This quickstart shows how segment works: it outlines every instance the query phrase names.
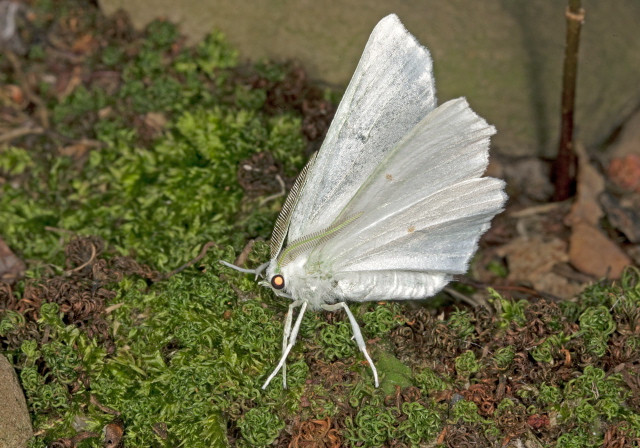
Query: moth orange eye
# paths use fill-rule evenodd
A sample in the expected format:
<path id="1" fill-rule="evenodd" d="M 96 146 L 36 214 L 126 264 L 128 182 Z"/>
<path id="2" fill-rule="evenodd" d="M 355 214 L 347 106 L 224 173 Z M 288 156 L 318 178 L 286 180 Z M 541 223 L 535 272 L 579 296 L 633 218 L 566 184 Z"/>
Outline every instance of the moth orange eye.
<path id="1" fill-rule="evenodd" d="M 271 280 L 271 284 L 274 289 L 280 290 L 284 288 L 285 284 L 284 277 L 281 275 L 274 275 Z"/>

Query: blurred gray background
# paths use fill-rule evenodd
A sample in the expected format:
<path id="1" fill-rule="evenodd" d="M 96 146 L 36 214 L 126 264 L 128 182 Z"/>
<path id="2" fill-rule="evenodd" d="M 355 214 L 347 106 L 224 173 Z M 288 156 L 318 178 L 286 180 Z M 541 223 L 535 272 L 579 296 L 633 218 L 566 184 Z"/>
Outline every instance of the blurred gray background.
<path id="1" fill-rule="evenodd" d="M 343 89 L 349 80 L 370 33 L 378 20 L 390 13 L 397 13 L 407 28 L 432 52 L 439 103 L 461 96 L 467 97 L 473 109 L 497 127 L 499 133 L 493 140 L 494 151 L 511 156 L 555 156 L 559 134 L 561 82 L 565 37 L 565 1 L 559 0 L 349 0 L 289 0 L 271 1 L 249 0 L 100 0 L 100 5 L 108 15 L 121 8 L 129 13 L 135 26 L 141 28 L 153 19 L 161 17 L 178 23 L 191 42 L 196 42 L 214 28 L 220 29 L 240 52 L 241 59 L 257 60 L 267 58 L 278 61 L 295 60 L 302 63 L 312 78 Z M 581 39 L 577 100 L 576 136 L 592 150 L 598 150 L 640 105 L 640 0 L 583 0 L 586 16 Z"/>

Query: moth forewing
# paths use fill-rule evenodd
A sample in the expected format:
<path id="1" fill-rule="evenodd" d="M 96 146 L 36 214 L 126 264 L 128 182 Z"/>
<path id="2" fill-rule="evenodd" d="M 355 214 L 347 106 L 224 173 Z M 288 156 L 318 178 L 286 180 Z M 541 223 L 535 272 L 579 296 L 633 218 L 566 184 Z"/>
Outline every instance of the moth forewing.
<path id="1" fill-rule="evenodd" d="M 290 238 L 294 240 L 330 226 L 344 209 L 358 188 L 376 168 L 389 150 L 401 139 L 425 116 L 436 107 L 435 84 L 432 74 L 432 63 L 429 51 L 416 40 L 402 24 L 396 15 L 392 14 L 382 19 L 372 32 L 352 79 L 345 92 L 318 155 L 316 166 L 307 181 L 307 185 L 292 216 L 289 231 Z"/>

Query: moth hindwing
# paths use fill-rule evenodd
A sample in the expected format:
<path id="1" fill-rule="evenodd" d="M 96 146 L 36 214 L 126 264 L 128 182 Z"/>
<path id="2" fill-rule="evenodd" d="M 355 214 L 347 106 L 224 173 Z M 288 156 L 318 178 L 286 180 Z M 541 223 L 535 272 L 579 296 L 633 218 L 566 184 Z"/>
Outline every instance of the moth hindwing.
<path id="1" fill-rule="evenodd" d="M 346 217 L 337 221 L 329 227 L 302 237 L 294 241 L 285 248 L 278 258 L 277 263 L 278 268 L 281 269 L 296 258 L 300 254 L 312 249 L 334 237 L 342 230 L 361 216 L 364 212 L 362 212 Z"/>
<path id="2" fill-rule="evenodd" d="M 297 203 L 316 158 L 316 153 L 314 153 L 297 178 L 289 194 L 286 199 L 279 215 L 276 221 L 270 242 L 270 251 L 271 259 L 274 259 L 278 254 L 282 246 L 287 233 L 291 218 L 292 213 Z"/>

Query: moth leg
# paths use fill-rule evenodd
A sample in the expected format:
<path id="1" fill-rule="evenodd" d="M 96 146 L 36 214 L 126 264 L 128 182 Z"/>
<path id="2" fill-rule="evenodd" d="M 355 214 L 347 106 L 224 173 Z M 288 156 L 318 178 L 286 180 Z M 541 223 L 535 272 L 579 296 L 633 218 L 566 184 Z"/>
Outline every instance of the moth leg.
<path id="1" fill-rule="evenodd" d="M 263 391 L 265 389 L 274 377 L 283 366 L 289 353 L 291 349 L 295 343 L 304 314 L 308 305 L 308 301 L 303 301 L 303 302 L 294 326 L 288 339 L 288 343 L 278 364 L 275 369 L 272 373 L 267 379 L 265 383 L 262 387 Z"/>
<path id="2" fill-rule="evenodd" d="M 237 266 L 227 262 L 223 260 L 219 260 L 220 263 L 225 266 L 240 272 L 245 273 L 251 274 L 255 274 L 256 281 L 260 276 L 263 276 L 263 273 L 269 265 L 271 263 L 269 262 L 264 263 L 255 269 L 249 269 L 241 268 Z"/>
<path id="3" fill-rule="evenodd" d="M 270 261 L 269 261 L 262 264 L 257 268 L 255 270 L 255 276 L 256 274 L 255 280 L 257 280 L 260 276 L 264 277 L 264 276 L 263 272 L 267 269 L 270 263 Z"/>
<path id="4" fill-rule="evenodd" d="M 367 351 L 365 342 L 359 327 L 358 323 L 345 302 L 339 302 L 333 305 L 323 304 L 322 309 L 329 311 L 334 311 L 343 308 L 347 314 L 351 324 L 353 333 L 353 337 L 356 341 L 359 348 L 371 367 L 374 377 L 375 388 L 379 387 L 378 374 L 375 366 Z"/>
<path id="5" fill-rule="evenodd" d="M 285 352 L 289 342 L 289 338 L 291 334 L 291 330 L 293 317 L 293 313 L 295 308 L 303 304 L 304 301 L 298 300 L 293 302 L 289 305 L 289 309 L 286 316 L 285 321 L 284 331 L 283 338 L 282 350 L 283 356 Z M 283 388 L 286 389 L 287 388 L 286 381 L 286 362 L 282 365 L 283 379 Z"/>

